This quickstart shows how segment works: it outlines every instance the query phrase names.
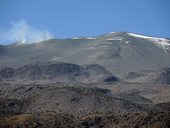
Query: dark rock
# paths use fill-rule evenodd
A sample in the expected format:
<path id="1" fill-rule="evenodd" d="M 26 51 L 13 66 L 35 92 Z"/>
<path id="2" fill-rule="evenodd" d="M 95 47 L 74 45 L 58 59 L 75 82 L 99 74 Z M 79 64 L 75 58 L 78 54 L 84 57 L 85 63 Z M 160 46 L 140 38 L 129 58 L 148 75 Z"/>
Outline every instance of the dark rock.
<path id="1" fill-rule="evenodd" d="M 2 79 L 3 81 L 3 78 L 8 78 L 9 80 L 13 80 L 14 82 L 18 80 L 30 81 L 35 80 L 33 81 L 49 80 L 53 80 L 57 82 L 68 82 L 68 81 L 72 82 L 76 81 L 77 82 L 81 82 L 85 81 L 85 83 L 105 82 L 114 82 L 119 80 L 115 77 L 104 68 L 101 66 L 96 64 L 90 65 L 83 67 L 75 64 L 67 63 L 61 62 L 63 63 L 48 63 L 38 62 L 40 63 L 35 63 L 31 64 L 23 65 L 13 68 L 9 67 L 3 68 L 0 70 L 0 76 Z"/>
<path id="2" fill-rule="evenodd" d="M 16 69 L 15 68 L 14 77 L 24 78 L 25 77 L 29 78 L 33 78 L 41 76 L 41 70 L 38 65 L 25 65 L 21 67 L 20 67 Z"/>
<path id="3" fill-rule="evenodd" d="M 170 68 L 167 68 L 163 69 L 163 70 L 160 74 L 156 80 L 156 83 L 166 84 L 170 84 Z"/>
<path id="4" fill-rule="evenodd" d="M 0 69 L 0 76 L 4 78 L 8 78 L 12 77 L 14 73 L 14 69 L 12 68 L 5 67 L 5 68 Z"/>
<path id="5" fill-rule="evenodd" d="M 119 81 L 118 78 L 115 77 L 115 76 L 111 76 L 106 78 L 105 77 L 104 82 L 115 82 Z"/>
<path id="6" fill-rule="evenodd" d="M 126 75 L 126 79 L 134 79 L 139 77 L 143 75 L 142 73 L 134 72 L 129 72 L 127 76 Z"/>

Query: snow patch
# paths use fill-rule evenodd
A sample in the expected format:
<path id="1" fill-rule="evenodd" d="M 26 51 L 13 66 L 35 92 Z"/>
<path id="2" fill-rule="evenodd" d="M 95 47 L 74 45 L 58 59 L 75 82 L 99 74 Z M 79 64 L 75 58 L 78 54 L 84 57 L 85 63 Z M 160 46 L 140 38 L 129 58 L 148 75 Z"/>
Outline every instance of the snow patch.
<path id="1" fill-rule="evenodd" d="M 169 43 L 165 40 L 161 40 L 158 42 L 154 42 L 158 44 L 155 44 L 162 48 L 165 52 L 165 53 L 169 54 L 170 48 L 170 43 Z"/>
<path id="2" fill-rule="evenodd" d="M 107 41 L 114 40 L 119 40 L 120 41 L 124 39 L 120 37 L 113 37 L 106 40 L 109 40 Z"/>
<path id="3" fill-rule="evenodd" d="M 131 36 L 132 36 L 140 38 L 151 39 L 155 37 L 146 36 L 137 34 L 131 33 L 127 33 Z"/>
<path id="4" fill-rule="evenodd" d="M 95 37 L 87 37 L 84 39 L 98 39 Z"/>
<path id="5" fill-rule="evenodd" d="M 63 57 L 56 56 L 52 58 L 52 61 L 55 61 L 61 59 Z"/>
<path id="6" fill-rule="evenodd" d="M 82 39 L 82 37 L 72 37 L 74 38 L 70 38 L 73 39 Z"/>
<path id="7" fill-rule="evenodd" d="M 96 46 L 99 45 L 112 45 L 114 43 L 110 42 L 98 42 L 93 44 Z"/>
<path id="8" fill-rule="evenodd" d="M 96 47 L 89 47 L 85 49 L 89 50 L 92 50 L 98 48 Z"/>
<path id="9" fill-rule="evenodd" d="M 107 36 L 115 33 L 116 32 L 112 32 L 105 34 L 105 36 Z"/>
<path id="10" fill-rule="evenodd" d="M 103 48 L 108 48 L 110 46 L 104 45 L 99 45 L 101 46 L 89 47 L 85 49 L 87 50 L 91 50 Z"/>
<path id="11" fill-rule="evenodd" d="M 132 41 L 125 41 L 126 44 L 130 43 Z"/>

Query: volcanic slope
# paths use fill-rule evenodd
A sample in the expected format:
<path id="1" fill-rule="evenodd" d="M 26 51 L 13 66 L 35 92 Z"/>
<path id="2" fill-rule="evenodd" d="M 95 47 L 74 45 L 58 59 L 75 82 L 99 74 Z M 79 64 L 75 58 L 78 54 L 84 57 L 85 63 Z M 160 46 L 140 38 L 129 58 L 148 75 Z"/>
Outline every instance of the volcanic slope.
<path id="1" fill-rule="evenodd" d="M 10 45 L 0 46 L 0 65 L 21 64 L 26 64 L 40 61 L 52 62 L 50 61 L 65 62 L 72 63 L 81 65 L 94 64 L 98 64 L 102 66 L 112 72 L 120 74 L 126 72 L 134 71 L 139 70 L 160 70 L 164 68 L 168 68 L 170 64 L 170 39 L 152 37 L 144 36 L 136 34 L 131 33 L 119 32 L 112 33 L 108 33 L 100 36 L 92 37 L 77 37 L 66 39 L 52 39 L 44 41 L 31 44 L 27 44 L 17 43 Z"/>

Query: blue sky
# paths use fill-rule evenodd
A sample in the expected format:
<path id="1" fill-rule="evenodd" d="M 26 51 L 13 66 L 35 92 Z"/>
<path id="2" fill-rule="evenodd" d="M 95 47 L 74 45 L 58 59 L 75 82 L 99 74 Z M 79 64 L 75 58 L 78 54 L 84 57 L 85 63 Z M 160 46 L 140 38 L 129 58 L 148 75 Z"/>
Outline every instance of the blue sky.
<path id="1" fill-rule="evenodd" d="M 77 36 L 91 36 L 100 35 L 109 32 L 115 31 L 132 32 L 146 35 L 162 37 L 170 37 L 170 0 L 0 0 L 0 43 L 2 44 L 11 42 L 15 41 L 19 38 L 3 39 L 12 34 L 22 33 L 23 32 L 15 29 L 23 29 L 22 26 L 26 26 L 28 30 L 25 34 L 29 34 L 28 38 L 32 36 L 31 33 L 39 35 L 45 38 L 51 37 L 60 38 L 65 38 Z"/>

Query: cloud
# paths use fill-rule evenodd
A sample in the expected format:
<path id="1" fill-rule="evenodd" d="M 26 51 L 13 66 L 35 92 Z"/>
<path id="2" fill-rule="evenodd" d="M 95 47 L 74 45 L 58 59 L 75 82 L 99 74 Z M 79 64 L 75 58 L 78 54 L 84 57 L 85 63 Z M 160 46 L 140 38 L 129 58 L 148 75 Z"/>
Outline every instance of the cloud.
<path id="1" fill-rule="evenodd" d="M 16 42 L 27 43 L 32 43 L 53 38 L 53 34 L 46 30 L 40 30 L 33 27 L 27 24 L 28 23 L 24 20 L 20 20 L 20 21 L 16 23 L 17 22 L 12 22 L 11 24 L 11 28 L 8 29 L 10 30 L 3 31 L 5 30 L 1 31 L 0 32 L 0 40 L 1 42 L 12 43 Z"/>

